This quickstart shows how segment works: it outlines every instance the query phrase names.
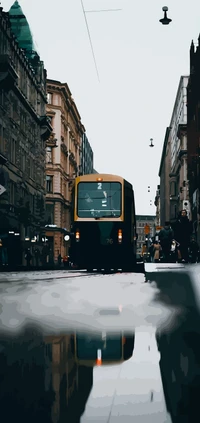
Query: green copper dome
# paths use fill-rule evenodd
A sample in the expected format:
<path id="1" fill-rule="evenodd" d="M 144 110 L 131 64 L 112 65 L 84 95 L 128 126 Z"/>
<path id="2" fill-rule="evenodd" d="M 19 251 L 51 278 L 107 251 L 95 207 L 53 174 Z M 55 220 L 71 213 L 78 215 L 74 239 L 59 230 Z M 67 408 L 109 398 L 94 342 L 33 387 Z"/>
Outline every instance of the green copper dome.
<path id="1" fill-rule="evenodd" d="M 13 5 L 11 7 L 9 11 L 9 14 L 11 26 L 12 31 L 18 41 L 20 48 L 24 49 L 28 57 L 33 57 L 36 50 L 31 32 L 30 28 L 25 15 L 24 15 L 20 5 L 19 5 L 18 1 L 15 1 Z"/>

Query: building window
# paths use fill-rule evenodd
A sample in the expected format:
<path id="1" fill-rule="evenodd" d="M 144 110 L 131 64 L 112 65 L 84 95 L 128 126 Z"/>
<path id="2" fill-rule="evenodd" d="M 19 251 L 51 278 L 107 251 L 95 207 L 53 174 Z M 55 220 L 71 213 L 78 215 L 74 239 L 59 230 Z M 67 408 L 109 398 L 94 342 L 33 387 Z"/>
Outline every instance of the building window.
<path id="1" fill-rule="evenodd" d="M 24 149 L 21 149 L 21 168 L 22 172 L 25 172 L 26 170 L 26 153 Z"/>
<path id="2" fill-rule="evenodd" d="M 35 164 L 32 158 L 30 160 L 30 178 L 34 179 L 35 171 Z"/>
<path id="3" fill-rule="evenodd" d="M 49 104 L 53 104 L 52 99 L 53 101 L 53 94 L 52 93 L 48 93 L 47 96 L 48 105 Z"/>
<path id="4" fill-rule="evenodd" d="M 21 109 L 20 120 L 20 126 L 21 128 L 25 133 L 26 129 L 26 115 Z"/>
<path id="5" fill-rule="evenodd" d="M 16 141 L 15 139 L 11 139 L 11 161 L 14 165 L 16 162 Z"/>
<path id="6" fill-rule="evenodd" d="M 51 225 L 49 224 L 54 224 L 54 204 L 46 204 L 46 224 Z"/>
<path id="7" fill-rule="evenodd" d="M 52 151 L 53 153 L 52 147 L 46 147 L 46 163 L 51 163 L 53 162 L 52 157 Z"/>
<path id="8" fill-rule="evenodd" d="M 53 176 L 51 176 L 47 175 L 46 178 L 46 191 L 50 193 L 54 192 L 53 191 Z"/>
<path id="9" fill-rule="evenodd" d="M 174 217 L 176 220 L 177 216 L 177 205 L 174 205 Z"/>
<path id="10" fill-rule="evenodd" d="M 0 149 L 3 153 L 3 128 L 1 124 L 0 125 Z"/>
<path id="11" fill-rule="evenodd" d="M 9 195 L 10 193 L 9 198 L 10 196 L 9 200 L 10 204 L 14 205 L 15 203 L 15 185 L 12 180 L 11 182 L 10 180 L 10 191 Z"/>
<path id="12" fill-rule="evenodd" d="M 5 105 L 5 95 L 3 89 L 1 89 L 0 92 L 0 106 L 4 107 Z"/>
<path id="13" fill-rule="evenodd" d="M 174 182 L 171 182 L 170 187 L 170 193 L 172 196 L 176 196 L 176 182 L 172 181 Z"/>

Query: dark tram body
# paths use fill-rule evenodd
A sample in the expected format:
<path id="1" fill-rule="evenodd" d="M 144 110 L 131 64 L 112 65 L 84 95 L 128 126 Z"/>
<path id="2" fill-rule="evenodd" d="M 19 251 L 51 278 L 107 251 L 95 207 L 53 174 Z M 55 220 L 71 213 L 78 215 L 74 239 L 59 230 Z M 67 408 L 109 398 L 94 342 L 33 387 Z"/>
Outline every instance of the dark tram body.
<path id="1" fill-rule="evenodd" d="M 102 174 L 93 174 L 81 176 L 76 178 L 72 196 L 72 223 L 72 228 L 73 236 L 71 239 L 71 260 L 80 268 L 85 268 L 89 271 L 93 269 L 114 269 L 131 270 L 134 266 L 136 262 L 136 223 L 134 194 L 132 185 L 124 179 L 116 175 Z"/>

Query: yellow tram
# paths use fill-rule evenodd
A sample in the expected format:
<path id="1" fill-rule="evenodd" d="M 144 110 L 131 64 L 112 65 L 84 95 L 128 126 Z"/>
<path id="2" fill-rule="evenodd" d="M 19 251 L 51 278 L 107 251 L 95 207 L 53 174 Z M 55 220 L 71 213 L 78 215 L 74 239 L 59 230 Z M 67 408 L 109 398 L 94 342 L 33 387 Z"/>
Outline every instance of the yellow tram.
<path id="1" fill-rule="evenodd" d="M 134 193 L 132 185 L 127 181 L 119 176 L 108 174 L 91 174 L 77 177 L 73 188 L 72 197 L 72 231 L 74 235 L 71 239 L 71 260 L 80 268 L 86 268 L 89 272 L 93 269 L 103 269 L 108 270 L 113 269 L 132 270 L 136 262 L 136 223 Z"/>

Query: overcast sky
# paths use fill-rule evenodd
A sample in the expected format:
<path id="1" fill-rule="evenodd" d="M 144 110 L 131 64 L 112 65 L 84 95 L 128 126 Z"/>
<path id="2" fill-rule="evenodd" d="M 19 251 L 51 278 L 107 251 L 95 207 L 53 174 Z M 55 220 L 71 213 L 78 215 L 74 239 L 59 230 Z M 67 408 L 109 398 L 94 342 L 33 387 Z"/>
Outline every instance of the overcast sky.
<path id="1" fill-rule="evenodd" d="M 189 50 L 192 38 L 196 44 L 200 29 L 200 2 L 196 0 L 185 1 L 179 0 L 169 0 L 165 3 L 160 0 L 83 0 L 85 10 L 122 9 L 122 11 L 106 13 L 87 13 L 87 17 L 98 68 L 100 82 L 98 81 L 80 0 L 21 0 L 19 2 L 29 22 L 41 58 L 45 63 L 49 78 L 67 82 L 77 106 L 94 152 L 95 167 L 97 171 L 121 175 L 133 184 L 136 198 L 136 214 L 155 214 L 155 206 L 150 206 L 150 199 L 154 202 L 156 187 L 159 182 L 158 173 L 165 131 L 170 121 L 180 76 L 189 74 Z M 159 21 L 163 16 L 162 8 L 165 4 L 169 7 L 168 16 L 173 20 L 169 26 L 162 26 Z M 1 0 L 4 10 L 8 11 L 14 0 Z M 149 148 L 150 138 L 154 138 L 155 148 Z M 150 195 L 147 191 L 149 184 L 151 188 Z"/>

